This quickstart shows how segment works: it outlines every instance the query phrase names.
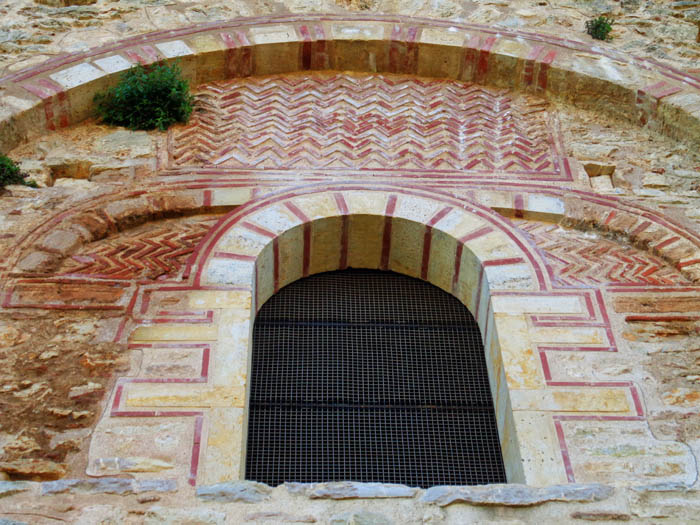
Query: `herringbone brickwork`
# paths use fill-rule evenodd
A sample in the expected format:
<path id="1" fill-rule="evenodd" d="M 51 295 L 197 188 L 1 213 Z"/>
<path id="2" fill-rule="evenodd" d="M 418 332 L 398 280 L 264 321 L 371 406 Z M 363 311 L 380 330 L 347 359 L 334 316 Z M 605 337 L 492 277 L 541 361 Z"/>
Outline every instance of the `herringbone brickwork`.
<path id="1" fill-rule="evenodd" d="M 687 279 L 677 270 L 661 259 L 632 246 L 606 239 L 594 233 L 586 233 L 574 230 L 566 230 L 554 224 L 522 220 L 516 220 L 516 226 L 527 232 L 537 247 L 543 251 L 554 276 L 556 284 L 565 286 L 598 285 L 607 283 L 616 284 L 671 285 L 690 283 Z"/>
<path id="2" fill-rule="evenodd" d="M 297 168 L 422 169 L 519 172 L 538 174 L 557 174 L 559 166 L 547 117 L 546 103 L 541 100 L 461 82 L 389 76 L 320 73 L 302 76 L 293 75 L 240 79 L 210 84 L 201 88 L 197 96 L 198 109 L 188 125 L 171 133 L 171 166 L 210 165 L 237 168 Z"/>
<path id="3" fill-rule="evenodd" d="M 152 279 L 165 275 L 175 276 L 199 242 L 217 219 L 207 216 L 187 219 L 170 220 L 147 224 L 112 237 L 87 245 L 81 252 L 66 260 L 59 273 L 64 274 L 83 274 L 104 276 L 114 279 Z"/>

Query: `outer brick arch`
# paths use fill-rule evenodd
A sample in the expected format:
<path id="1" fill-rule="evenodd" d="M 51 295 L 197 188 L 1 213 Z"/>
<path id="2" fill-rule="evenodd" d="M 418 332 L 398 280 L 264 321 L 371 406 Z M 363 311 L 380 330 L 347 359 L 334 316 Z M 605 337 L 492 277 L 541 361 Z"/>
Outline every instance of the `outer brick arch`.
<path id="1" fill-rule="evenodd" d="M 396 16 L 361 17 L 307 14 L 302 17 L 290 16 L 232 20 L 143 35 L 81 53 L 56 58 L 0 79 L 3 92 L 0 120 L 0 149 L 8 150 L 29 137 L 82 121 L 91 115 L 93 94 L 116 82 L 121 71 L 137 63 L 147 64 L 157 60 L 180 60 L 186 75 L 195 84 L 235 77 L 323 69 L 399 73 L 463 80 L 537 93 L 610 114 L 694 144 L 700 143 L 700 115 L 697 104 L 700 93 L 700 78 L 657 63 L 598 48 L 589 44 L 543 35 L 478 25 Z"/>

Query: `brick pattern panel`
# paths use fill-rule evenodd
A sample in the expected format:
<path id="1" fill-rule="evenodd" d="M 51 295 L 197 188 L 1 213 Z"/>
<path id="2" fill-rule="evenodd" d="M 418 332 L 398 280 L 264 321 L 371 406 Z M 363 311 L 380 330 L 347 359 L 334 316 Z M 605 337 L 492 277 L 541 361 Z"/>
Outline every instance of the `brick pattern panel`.
<path id="1" fill-rule="evenodd" d="M 545 102 L 540 99 L 455 81 L 392 76 L 317 73 L 306 76 L 289 75 L 231 80 L 203 86 L 197 96 L 198 110 L 188 126 L 179 128 L 170 135 L 171 166 L 178 167 L 192 165 L 210 165 L 233 168 L 318 168 L 464 170 L 478 172 L 493 171 L 554 176 L 559 173 L 559 164 Z"/>
<path id="2" fill-rule="evenodd" d="M 115 279 L 153 279 L 166 275 L 172 276 L 177 274 L 197 245 L 218 218 L 205 216 L 188 219 L 170 220 L 147 224 L 112 237 L 86 245 L 80 252 L 65 260 L 59 272 L 63 274 L 77 274 L 104 277 Z"/>
<path id="3" fill-rule="evenodd" d="M 603 284 L 674 285 L 689 285 L 688 279 L 662 259 L 632 246 L 604 238 L 598 235 L 571 230 L 565 230 L 557 225 L 533 221 L 516 220 L 516 225 L 528 234 L 533 243 L 544 253 L 552 276 L 552 282 L 559 286 L 595 286 Z"/>

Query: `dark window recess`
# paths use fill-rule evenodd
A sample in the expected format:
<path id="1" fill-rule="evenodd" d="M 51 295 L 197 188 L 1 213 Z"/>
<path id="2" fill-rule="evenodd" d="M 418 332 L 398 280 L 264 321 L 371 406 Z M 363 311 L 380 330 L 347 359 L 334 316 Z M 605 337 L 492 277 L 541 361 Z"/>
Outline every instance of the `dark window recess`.
<path id="1" fill-rule="evenodd" d="M 447 484 L 466 485 L 506 482 L 481 336 L 472 315 L 459 301 L 436 287 L 419 280 L 389 272 L 348 270 L 317 275 L 292 283 L 270 299 L 257 314 L 254 330 L 246 470 L 246 478 L 275 486 L 286 481 L 313 482 L 345 480 L 394 483 L 423 487 Z"/>

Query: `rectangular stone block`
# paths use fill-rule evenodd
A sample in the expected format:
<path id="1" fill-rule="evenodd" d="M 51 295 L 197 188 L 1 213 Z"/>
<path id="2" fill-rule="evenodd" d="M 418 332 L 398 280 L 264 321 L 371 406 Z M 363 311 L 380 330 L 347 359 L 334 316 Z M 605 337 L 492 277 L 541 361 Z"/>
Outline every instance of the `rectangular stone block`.
<path id="1" fill-rule="evenodd" d="M 382 245 L 384 229 L 384 218 L 376 215 L 349 215 L 348 232 L 348 263 L 349 267 L 378 269 L 380 265 L 382 254 Z"/>
<path id="2" fill-rule="evenodd" d="M 125 406 L 130 407 L 183 407 L 192 408 L 197 407 L 201 408 L 220 407 L 244 407 L 245 388 L 231 386 L 223 387 L 212 387 L 208 385 L 165 383 L 131 383 L 128 388 Z"/>
<path id="3" fill-rule="evenodd" d="M 189 307 L 197 309 L 228 308 L 233 308 L 250 309 L 251 305 L 251 293 L 247 291 L 229 291 L 207 290 L 195 290 L 188 293 Z"/>
<path id="4" fill-rule="evenodd" d="M 159 325 L 140 326 L 133 331 L 129 339 L 130 343 L 154 341 L 212 341 L 217 339 L 217 325 L 188 324 L 157 324 Z"/>
<path id="5" fill-rule="evenodd" d="M 584 308 L 581 298 L 577 296 L 534 295 L 493 295 L 491 299 L 494 313 L 508 313 L 513 314 L 528 313 L 565 314 L 584 313 Z"/>
<path id="6" fill-rule="evenodd" d="M 568 412 L 629 412 L 631 408 L 628 399 L 626 389 L 620 388 L 595 388 L 591 387 L 575 388 L 552 387 L 547 389 L 537 390 L 511 390 L 510 393 L 513 410 Z"/>

